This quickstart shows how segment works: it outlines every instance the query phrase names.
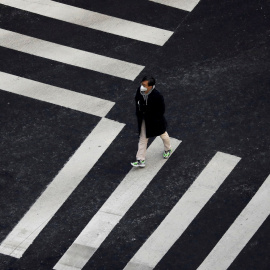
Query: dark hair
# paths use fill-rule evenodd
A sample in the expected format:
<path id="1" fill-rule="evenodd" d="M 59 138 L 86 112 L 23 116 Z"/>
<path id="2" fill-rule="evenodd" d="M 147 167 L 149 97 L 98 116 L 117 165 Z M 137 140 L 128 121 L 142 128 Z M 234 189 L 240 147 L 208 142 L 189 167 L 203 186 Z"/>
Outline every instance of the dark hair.
<path id="1" fill-rule="evenodd" d="M 144 76 L 141 82 L 146 81 L 148 81 L 148 86 L 152 86 L 155 85 L 155 79 L 153 77 L 149 76 Z"/>

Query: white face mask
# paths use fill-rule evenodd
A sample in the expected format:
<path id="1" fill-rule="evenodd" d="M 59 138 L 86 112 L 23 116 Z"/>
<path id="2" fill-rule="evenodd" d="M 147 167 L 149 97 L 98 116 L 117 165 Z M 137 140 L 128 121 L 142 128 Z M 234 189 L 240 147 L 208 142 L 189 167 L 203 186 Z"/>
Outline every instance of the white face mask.
<path id="1" fill-rule="evenodd" d="M 143 92 L 147 91 L 147 88 L 142 85 L 141 84 L 140 90 Z"/>

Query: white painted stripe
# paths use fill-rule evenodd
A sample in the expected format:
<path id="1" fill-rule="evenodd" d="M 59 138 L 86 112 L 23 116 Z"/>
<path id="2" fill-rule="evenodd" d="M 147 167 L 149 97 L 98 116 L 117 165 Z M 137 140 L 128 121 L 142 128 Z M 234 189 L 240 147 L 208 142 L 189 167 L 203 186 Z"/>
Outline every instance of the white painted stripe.
<path id="1" fill-rule="evenodd" d="M 67 251 L 55 266 L 54 269 L 60 270 L 67 269 L 81 269 L 85 265 L 112 230 L 141 194 L 154 177 L 166 162 L 162 157 L 162 147 L 163 147 L 161 139 L 158 137 L 153 142 L 147 150 L 147 154 L 149 158 L 147 161 L 147 166 L 144 168 L 132 168 L 121 183 L 91 220 Z M 180 143 L 180 141 L 171 138 L 171 142 L 173 149 L 176 149 Z"/>
<path id="2" fill-rule="evenodd" d="M 2 72 L 0 72 L 0 90 L 2 90 L 17 94 L 31 98 L 61 106 L 93 115 L 101 117 L 105 117 L 114 105 L 115 103 L 110 101 L 79 93 L 35 81 Z"/>
<path id="3" fill-rule="evenodd" d="M 263 223 L 270 214 L 270 174 L 258 191 L 251 200 L 234 222 L 211 252 L 197 269 L 198 270 L 206 270 L 213 269 L 226 270 L 231 264 L 253 236 Z"/>
<path id="4" fill-rule="evenodd" d="M 28 36 L 6 30 L 0 28 L 0 46 L 37 56 L 56 61 L 99 72 L 118 77 L 130 80 L 134 80 L 138 75 L 144 68 L 144 66 L 142 66 L 119 60 L 88 52 L 53 43 Z"/>
<path id="5" fill-rule="evenodd" d="M 149 0 L 153 2 L 154 2 L 168 6 L 169 6 L 183 10 L 190 11 L 192 11 L 195 7 L 200 1 L 201 0 Z"/>
<path id="6" fill-rule="evenodd" d="M 239 161 L 239 157 L 234 156 L 224 153 L 218 152 L 212 159 L 194 182 L 162 222 L 160 225 L 133 257 L 124 269 L 125 270 L 134 270 L 132 269 L 148 270 L 153 269 L 162 258 L 182 234 L 220 186 Z M 217 268 L 207 268 L 210 269 L 220 269 L 219 267 Z"/>
<path id="7" fill-rule="evenodd" d="M 125 125 L 108 119 L 102 118 L 94 129 L 77 150 L 50 184 L 25 215 L 6 238 L 1 244 L 0 249 L 0 253 L 15 257 L 20 258 L 42 230 L 53 216 L 91 169 L 113 141 Z"/>
<path id="8" fill-rule="evenodd" d="M 0 0 L 0 3 L 9 6 L 27 11 L 48 17 L 71 23 L 90 28 L 113 34 L 137 40 L 157 45 L 164 45 L 166 41 L 170 38 L 173 32 L 161 29 L 114 17 L 67 5 L 47 0 Z"/>

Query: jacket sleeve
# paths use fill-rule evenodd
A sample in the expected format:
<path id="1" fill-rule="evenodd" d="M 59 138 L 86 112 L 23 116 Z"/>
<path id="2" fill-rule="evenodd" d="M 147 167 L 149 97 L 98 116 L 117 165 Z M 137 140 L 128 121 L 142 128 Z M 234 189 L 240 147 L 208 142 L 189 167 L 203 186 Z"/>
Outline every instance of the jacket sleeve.
<path id="1" fill-rule="evenodd" d="M 164 98 L 160 93 L 158 101 L 159 113 L 162 117 L 165 113 L 165 105 Z"/>
<path id="2" fill-rule="evenodd" d="M 139 114 L 139 104 L 138 103 L 139 99 L 138 94 L 138 89 L 135 96 L 135 101 L 136 113 L 137 117 Z"/>

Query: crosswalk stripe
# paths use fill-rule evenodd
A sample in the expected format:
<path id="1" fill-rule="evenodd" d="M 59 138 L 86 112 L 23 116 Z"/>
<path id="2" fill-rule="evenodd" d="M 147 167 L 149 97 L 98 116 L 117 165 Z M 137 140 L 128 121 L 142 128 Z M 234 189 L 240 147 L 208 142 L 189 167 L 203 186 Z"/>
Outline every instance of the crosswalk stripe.
<path id="1" fill-rule="evenodd" d="M 270 174 L 251 200 L 224 235 L 214 248 L 202 263 L 196 270 L 206 270 L 213 269 L 226 270 L 231 264 L 253 236 L 263 223 L 270 214 Z"/>
<path id="2" fill-rule="evenodd" d="M 48 17 L 71 23 L 117 35 L 161 46 L 170 38 L 173 32 L 142 24 L 122 19 L 75 7 L 47 0 L 7 0 L 0 0 L 0 3 L 9 6 L 27 11 Z"/>
<path id="3" fill-rule="evenodd" d="M 55 270 L 72 269 L 81 269 L 92 256 L 120 220 L 138 198 L 161 168 L 162 168 L 166 161 L 161 157 L 162 144 L 161 140 L 158 136 L 153 142 L 147 150 L 147 154 L 149 158 L 147 161 L 147 165 L 144 169 L 138 168 L 132 168 L 121 183 L 91 220 L 67 251 L 54 267 Z M 179 140 L 171 138 L 172 148 L 176 149 L 180 143 Z"/>
<path id="4" fill-rule="evenodd" d="M 42 40 L 28 36 L 6 30 L 0 28 L 0 46 L 37 56 L 56 61 L 103 73 L 114 76 L 130 80 L 134 80 L 144 68 L 144 66 L 139 65 L 115 59 L 92 53 L 72 48 L 54 43 Z"/>
<path id="5" fill-rule="evenodd" d="M 195 7 L 200 1 L 201 0 L 149 0 L 153 2 L 154 2 L 168 6 L 169 6 L 183 10 L 190 11 L 192 11 Z"/>
<path id="6" fill-rule="evenodd" d="M 152 270 L 182 234 L 217 190 L 229 174 L 237 164 L 241 158 L 220 152 L 217 152 L 216 154 L 197 178 L 187 191 L 178 202 L 154 232 L 147 240 L 125 267 L 124 270 L 132 270 L 136 269 L 145 270 Z M 207 268 L 210 269 L 220 269 L 219 267 L 217 268 Z"/>
<path id="7" fill-rule="evenodd" d="M 0 72 L 0 89 L 5 91 L 50 103 L 72 109 L 93 115 L 101 117 L 105 117 L 114 105 L 115 103 L 110 101 L 79 93 L 35 81 L 20 77 L 9 74 L 8 73 Z"/>
<path id="8" fill-rule="evenodd" d="M 8 255 L 13 257 L 20 258 L 61 206 L 75 189 L 95 164 L 110 145 L 123 128 L 124 124 L 104 118 L 103 117 L 97 125 L 76 151 L 42 194 L 1 244 L 0 247 L 0 253 Z"/>

